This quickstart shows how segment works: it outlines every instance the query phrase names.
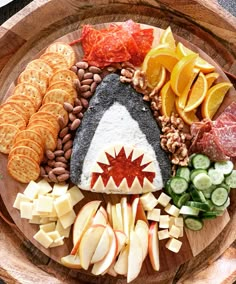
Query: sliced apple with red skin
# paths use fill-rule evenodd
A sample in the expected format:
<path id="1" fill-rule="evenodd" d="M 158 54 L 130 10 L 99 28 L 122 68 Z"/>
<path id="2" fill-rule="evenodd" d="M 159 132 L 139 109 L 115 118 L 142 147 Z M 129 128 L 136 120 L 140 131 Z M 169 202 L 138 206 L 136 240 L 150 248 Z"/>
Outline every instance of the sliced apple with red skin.
<path id="1" fill-rule="evenodd" d="M 116 221 L 118 225 L 117 231 L 118 230 L 123 231 L 123 221 L 122 212 L 121 205 L 122 204 L 118 203 L 114 206 L 116 206 L 116 215 L 117 221 Z"/>
<path id="2" fill-rule="evenodd" d="M 135 231 L 140 240 L 142 248 L 143 256 L 143 260 L 145 259 L 148 253 L 148 244 L 149 230 L 149 226 L 142 220 L 138 220 L 135 227 Z"/>
<path id="3" fill-rule="evenodd" d="M 65 266 L 72 269 L 80 269 L 82 268 L 81 265 L 80 259 L 78 255 L 70 255 L 72 254 L 65 256 L 61 258 L 61 263 Z"/>
<path id="4" fill-rule="evenodd" d="M 127 236 L 126 235 L 123 231 L 115 230 L 114 231 L 116 235 L 117 241 L 117 255 L 118 255 L 125 244 L 127 240 Z"/>
<path id="5" fill-rule="evenodd" d="M 127 275 L 128 271 L 128 259 L 129 249 L 129 245 L 126 245 L 121 251 L 116 262 L 115 263 L 114 268 L 115 272 L 121 275 Z"/>
<path id="6" fill-rule="evenodd" d="M 100 200 L 94 200 L 96 201 L 92 201 L 83 206 L 79 212 L 75 220 L 73 228 L 73 242 L 74 246 L 71 252 L 73 255 L 78 251 L 79 245 L 81 238 L 84 233 L 92 223 L 92 220 L 101 202 Z"/>
<path id="7" fill-rule="evenodd" d="M 139 197 L 138 197 L 134 199 L 131 206 L 132 212 L 132 216 L 130 230 L 134 230 L 134 228 L 136 217 L 137 210 L 139 201 Z"/>
<path id="8" fill-rule="evenodd" d="M 129 239 L 130 229 L 132 217 L 132 213 L 131 206 L 127 201 L 127 197 L 122 197 L 121 200 L 121 206 L 123 222 L 123 230 L 127 237 L 127 241 Z"/>
<path id="9" fill-rule="evenodd" d="M 107 222 L 107 219 L 106 218 L 100 209 L 96 212 L 96 213 L 94 217 L 93 218 L 92 223 L 94 224 L 98 224 L 106 226 Z"/>
<path id="10" fill-rule="evenodd" d="M 92 264 L 100 261 L 105 257 L 108 252 L 110 248 L 110 238 L 109 229 L 107 225 L 99 241 L 97 246 L 91 259 L 91 262 Z"/>
<path id="11" fill-rule="evenodd" d="M 92 268 L 92 274 L 97 275 L 103 274 L 110 266 L 113 262 L 115 260 L 117 248 L 117 239 L 115 233 L 112 228 L 108 225 L 107 227 L 109 232 L 110 240 L 110 248 L 108 252 L 104 258 L 100 261 L 95 263 Z"/>
<path id="12" fill-rule="evenodd" d="M 107 205 L 106 210 L 108 218 L 108 222 L 109 222 L 111 226 L 113 226 L 112 221 L 112 206 L 110 202 L 108 202 Z"/>
<path id="13" fill-rule="evenodd" d="M 149 229 L 149 233 L 148 248 L 149 256 L 152 266 L 155 271 L 159 271 L 160 267 L 159 249 L 159 245 L 158 232 L 157 222 L 152 222 Z"/>
<path id="14" fill-rule="evenodd" d="M 106 223 L 108 223 L 108 215 L 104 207 L 102 205 L 99 209 L 100 212 L 101 210 L 101 214 L 102 212 L 106 220 Z"/>
<path id="15" fill-rule="evenodd" d="M 142 250 L 141 242 L 138 236 L 135 231 L 131 231 L 130 234 L 129 250 L 128 257 L 128 266 L 127 279 L 127 283 L 129 283 L 135 279 L 139 274 L 141 270 L 143 261 L 143 257 Z"/>
<path id="16" fill-rule="evenodd" d="M 141 202 L 139 198 L 138 206 L 137 204 L 137 210 L 135 219 L 136 223 L 138 220 L 142 220 L 148 225 L 149 225 L 146 214 L 144 210 Z"/>
<path id="17" fill-rule="evenodd" d="M 92 257 L 95 251 L 103 233 L 105 229 L 105 226 L 101 225 L 92 225 L 92 226 L 88 228 L 88 229 L 83 235 L 80 242 L 78 251 L 81 263 L 82 268 L 86 270 L 87 270 L 91 262 Z"/>

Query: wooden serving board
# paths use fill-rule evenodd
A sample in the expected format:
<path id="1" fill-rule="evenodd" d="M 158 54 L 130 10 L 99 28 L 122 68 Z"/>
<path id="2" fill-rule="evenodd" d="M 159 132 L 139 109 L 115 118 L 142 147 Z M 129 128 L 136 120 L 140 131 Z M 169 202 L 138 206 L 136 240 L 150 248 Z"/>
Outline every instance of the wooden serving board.
<path id="1" fill-rule="evenodd" d="M 5 52 L 5 56 L 0 57 L 0 69 L 2 68 L 0 79 L 1 88 L 0 93 L 0 102 L 4 101 L 6 97 L 11 93 L 6 91 L 12 88 L 17 77 L 27 63 L 31 60 L 54 40 L 62 40 L 66 42 L 70 42 L 81 35 L 78 29 L 82 23 L 86 23 L 95 24 L 105 22 L 104 19 L 108 21 L 121 21 L 131 18 L 137 21 L 147 23 L 165 28 L 170 24 L 172 28 L 177 34 L 176 39 L 181 41 L 191 48 L 199 52 L 201 56 L 216 66 L 217 71 L 221 74 L 221 80 L 228 80 L 224 73 L 217 63 L 229 70 L 235 68 L 235 59 L 233 55 L 213 37 L 206 41 L 207 32 L 201 30 L 195 33 L 192 25 L 189 32 L 179 27 L 166 16 L 163 22 L 157 21 L 151 16 L 146 16 L 146 12 L 154 10 L 163 16 L 166 12 L 171 14 L 171 11 L 163 11 L 158 4 L 152 6 L 138 5 L 133 9 L 141 14 L 137 16 L 133 13 L 124 15 L 120 14 L 114 16 L 109 14 L 110 7 L 104 7 L 110 1 L 102 1 L 106 16 L 102 19 L 96 12 L 92 5 L 90 10 L 92 18 L 86 18 L 81 9 L 78 14 L 83 17 L 81 21 L 76 13 L 72 13 L 73 7 L 69 5 L 69 11 L 63 9 L 63 1 L 58 1 L 58 10 L 66 12 L 74 19 L 69 18 L 68 23 L 63 21 L 56 21 L 56 14 L 51 29 L 45 30 L 35 31 L 35 36 L 31 36 L 26 24 L 26 30 L 20 30 L 16 27 L 12 27 L 11 32 L 6 30 L 7 38 L 11 37 L 18 40 L 14 41 L 13 46 L 9 46 L 12 52 L 0 50 L 0 55 Z M 210 259 L 208 258 L 215 254 L 208 250 L 209 247 L 215 247 L 231 228 L 235 229 L 232 224 L 235 220 L 235 206 L 236 198 L 234 192 L 231 198 L 232 202 L 228 212 L 215 220 L 206 222 L 203 230 L 197 233 L 187 230 L 183 240 L 183 246 L 179 254 L 175 254 L 168 251 L 164 247 L 165 242 L 161 241 L 161 272 L 155 273 L 152 269 L 148 258 L 136 283 L 141 283 L 144 279 L 150 283 L 158 279 L 168 279 L 178 268 L 180 264 L 188 261 L 187 265 L 194 267 L 194 260 L 196 264 L 203 258 Z M 17 192 L 22 192 L 26 186 L 14 181 L 8 174 L 6 168 L 7 156 L 0 154 L 0 171 L 2 178 L 0 181 L 0 194 L 9 214 L 26 239 L 51 259 L 59 261 L 61 256 L 68 254 L 73 246 L 70 238 L 63 247 L 56 248 L 49 250 L 43 248 L 32 238 L 39 226 L 28 224 L 28 220 L 20 219 L 18 210 L 11 208 Z M 84 192 L 85 198 L 76 208 L 77 213 L 81 206 L 90 200 L 100 199 L 106 202 L 109 200 L 113 203 L 119 202 L 121 195 L 104 195 L 87 192 Z M 232 100 L 236 100 L 235 91 L 231 90 L 227 96 L 219 112 L 220 113 Z M 94 282 L 96 278 L 81 270 L 78 275 L 84 275 L 87 280 L 89 279 L 90 283 Z M 157 43 L 162 29 L 155 28 L 155 39 Z M 117 5 L 122 9 L 121 14 L 129 4 L 128 0 L 125 6 L 117 1 Z M 230 49 L 235 50 L 236 42 L 229 42 Z M 76 51 L 78 60 L 81 59 L 81 53 L 79 47 Z M 183 24 L 184 20 L 177 16 L 178 24 Z M 46 6 L 51 9 L 54 1 L 50 1 Z M 231 231 L 228 244 L 233 240 L 233 234 Z M 23 20 L 30 24 L 31 18 L 27 17 Z M 13 57 L 12 53 L 15 45 L 17 51 Z M 215 60 L 209 57 L 203 50 L 207 51 Z M 213 46 L 217 46 L 218 50 L 213 52 Z M 10 24 L 6 23 L 6 27 L 10 28 Z M 190 40 L 194 45 L 185 40 Z M 186 266 L 182 266 L 183 272 Z M 20 32 L 22 37 L 17 36 Z M 56 266 L 59 271 L 60 266 Z M 118 281 L 113 278 L 112 281 Z M 120 279 L 121 282 L 126 281 Z M 221 246 L 223 250 L 224 245 Z"/>

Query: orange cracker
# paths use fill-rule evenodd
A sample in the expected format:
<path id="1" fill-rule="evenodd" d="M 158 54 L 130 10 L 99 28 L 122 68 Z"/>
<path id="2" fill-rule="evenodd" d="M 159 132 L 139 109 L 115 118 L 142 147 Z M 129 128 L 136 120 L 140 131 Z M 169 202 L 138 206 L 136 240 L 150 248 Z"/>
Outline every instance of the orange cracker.
<path id="1" fill-rule="evenodd" d="M 58 81 L 60 82 L 56 82 L 49 86 L 49 89 L 48 87 L 47 92 L 54 89 L 58 89 L 63 90 L 69 93 L 73 99 L 74 101 L 77 96 L 77 92 L 75 88 L 69 83 L 65 81 Z"/>
<path id="2" fill-rule="evenodd" d="M 13 145 L 14 139 L 16 135 L 19 131 L 19 128 L 11 124 L 3 123 L 4 124 L 0 124 L 0 152 L 6 154 L 8 154 L 10 151 Z"/>
<path id="3" fill-rule="evenodd" d="M 61 116 L 63 117 L 66 125 L 67 125 L 68 121 L 68 114 L 66 110 L 64 108 L 62 104 L 54 103 L 47 103 L 43 105 L 42 105 L 40 109 L 39 108 L 39 112 L 42 111 L 50 112 L 55 115 L 59 118 Z"/>
<path id="4" fill-rule="evenodd" d="M 20 130 L 24 130 L 26 127 L 26 123 L 23 117 L 19 114 L 15 112 L 9 111 L 3 111 L 5 112 L 0 112 L 0 123 L 4 123 L 9 124 L 16 126 Z"/>
<path id="5" fill-rule="evenodd" d="M 24 95 L 13 95 L 8 98 L 7 102 L 14 102 L 18 104 L 20 104 L 18 105 L 26 111 L 24 112 L 27 112 L 30 118 L 36 111 L 34 104 L 31 98 Z"/>
<path id="6" fill-rule="evenodd" d="M 43 60 L 38 58 L 38 59 L 33 60 L 27 64 L 26 69 L 33 69 L 37 70 L 41 72 L 50 79 L 53 74 L 53 71 L 51 67 Z"/>
<path id="7" fill-rule="evenodd" d="M 54 132 L 56 136 L 57 135 L 60 129 L 59 125 L 56 121 L 56 123 L 54 123 L 51 121 L 44 119 L 34 119 L 30 121 L 27 127 L 28 130 L 29 128 L 30 130 L 31 126 L 38 125 L 40 127 L 42 125 L 43 125 L 50 128 L 53 132 L 53 134 Z"/>
<path id="8" fill-rule="evenodd" d="M 29 147 L 35 151 L 38 155 L 40 159 L 40 161 L 42 161 L 44 153 L 42 146 L 38 143 L 33 140 L 29 139 L 23 139 L 21 140 L 17 141 L 19 142 L 14 143 L 13 147 L 15 148 L 19 146 L 24 146 Z"/>
<path id="9" fill-rule="evenodd" d="M 50 78 L 49 85 L 53 85 L 52 84 L 57 82 L 60 81 L 65 81 L 69 83 L 73 86 L 74 86 L 74 80 L 78 79 L 77 75 L 72 71 L 67 69 L 63 70 L 60 70 L 54 73 L 52 77 Z"/>
<path id="10" fill-rule="evenodd" d="M 74 105 L 74 98 L 67 92 L 63 90 L 59 89 L 53 89 L 49 91 L 45 94 L 43 101 L 43 104 L 54 102 L 55 103 L 64 104 L 62 103 L 67 102 L 71 104 L 72 105 Z"/>
<path id="11" fill-rule="evenodd" d="M 54 73 L 55 72 L 62 69 L 68 69 L 69 67 L 67 62 L 63 55 L 59 54 L 61 53 L 52 52 L 48 52 L 43 54 L 40 56 L 40 59 L 44 60 L 52 69 Z"/>
<path id="12" fill-rule="evenodd" d="M 24 139 L 28 139 L 32 140 L 37 143 L 44 149 L 44 141 L 43 139 L 37 131 L 30 129 L 31 130 L 28 129 L 18 132 L 14 139 L 14 144 L 15 144 L 19 141 L 23 140 Z"/>
<path id="13" fill-rule="evenodd" d="M 9 101 L 7 102 L 6 102 L 0 106 L 0 113 L 3 112 L 9 111 L 17 113 L 22 116 L 26 123 L 27 123 L 30 117 L 29 113 L 25 111 L 25 109 L 23 108 L 17 103 L 13 101 Z"/>
<path id="14" fill-rule="evenodd" d="M 36 151 L 31 148 L 27 146 L 14 146 L 9 153 L 9 159 L 15 155 L 19 155 L 18 154 L 27 156 L 31 158 L 39 164 L 41 160 L 40 161 L 40 157 L 39 155 Z"/>

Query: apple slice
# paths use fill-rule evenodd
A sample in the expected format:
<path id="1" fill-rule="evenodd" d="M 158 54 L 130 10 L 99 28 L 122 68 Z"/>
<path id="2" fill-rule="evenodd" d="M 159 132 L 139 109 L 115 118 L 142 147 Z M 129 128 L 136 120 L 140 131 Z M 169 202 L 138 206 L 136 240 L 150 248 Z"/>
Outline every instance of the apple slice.
<path id="1" fill-rule="evenodd" d="M 95 251 L 103 233 L 105 229 L 105 226 L 101 225 L 92 225 L 84 234 L 81 239 L 79 246 L 79 250 L 78 250 L 82 268 L 86 270 L 87 270 L 89 266 L 93 255 Z"/>
<path id="2" fill-rule="evenodd" d="M 118 203 L 114 206 L 116 206 L 116 215 L 118 227 L 117 230 L 123 231 L 123 221 L 122 212 L 121 205 L 122 204 Z"/>
<path id="3" fill-rule="evenodd" d="M 108 218 L 108 222 L 109 222 L 111 226 L 113 226 L 112 221 L 112 208 L 111 210 L 112 206 L 110 202 L 108 202 L 107 205 L 106 210 Z"/>
<path id="4" fill-rule="evenodd" d="M 106 226 L 107 222 L 107 219 L 106 218 L 100 209 L 96 212 L 96 213 L 92 221 L 93 224 L 99 224 L 105 226 Z"/>
<path id="5" fill-rule="evenodd" d="M 72 269 L 80 269 L 82 268 L 81 265 L 80 259 L 78 255 L 70 255 L 72 254 L 65 256 L 61 258 L 61 263 L 65 266 Z"/>
<path id="6" fill-rule="evenodd" d="M 127 201 L 127 197 L 122 197 L 120 202 L 121 206 L 123 222 L 123 230 L 127 237 L 127 241 L 128 241 L 130 232 L 131 221 L 132 217 L 131 210 L 131 206 Z"/>
<path id="7" fill-rule="evenodd" d="M 77 250 L 78 250 L 80 241 L 82 236 L 84 233 L 88 228 L 92 222 L 93 217 L 95 214 L 101 202 L 100 200 L 94 200 L 96 201 L 92 201 L 84 205 L 79 212 L 74 223 L 73 230 L 73 244 L 74 246 L 71 252 L 72 255 L 76 254 Z"/>
<path id="8" fill-rule="evenodd" d="M 134 199 L 131 206 L 132 212 L 132 216 L 130 228 L 131 231 L 135 229 L 134 228 L 136 217 L 137 210 L 139 201 L 139 197 L 138 197 Z"/>
<path id="9" fill-rule="evenodd" d="M 160 267 L 159 248 L 158 231 L 157 222 L 152 222 L 150 226 L 149 233 L 149 237 L 148 246 L 149 256 L 152 266 L 155 271 L 159 271 Z"/>
<path id="10" fill-rule="evenodd" d="M 148 253 L 148 242 L 149 226 L 142 220 L 138 220 L 135 227 L 135 231 L 140 240 L 142 248 L 143 256 L 143 260 L 145 259 Z"/>
<path id="11" fill-rule="evenodd" d="M 121 231 L 117 230 L 114 230 L 115 234 L 116 234 L 117 242 L 117 255 L 118 255 L 125 244 L 127 240 L 127 237 L 125 233 Z"/>
<path id="12" fill-rule="evenodd" d="M 148 225 L 149 225 L 146 214 L 145 213 L 144 209 L 140 200 L 140 198 L 137 206 L 137 210 L 135 219 L 136 223 L 138 220 L 142 220 Z"/>
<path id="13" fill-rule="evenodd" d="M 100 261 L 95 263 L 92 268 L 92 274 L 97 275 L 99 275 L 105 272 L 110 266 L 113 262 L 116 256 L 117 246 L 117 241 L 116 236 L 113 230 L 110 226 L 107 226 L 109 232 L 110 240 L 110 248 L 108 252 L 104 258 Z"/>
<path id="14" fill-rule="evenodd" d="M 140 273 L 143 261 L 142 247 L 141 242 L 138 236 L 135 231 L 131 231 L 130 236 L 129 250 L 128 257 L 128 266 L 127 279 L 127 283 L 129 283 L 136 278 L 139 274 Z"/>
<path id="15" fill-rule="evenodd" d="M 109 250 L 110 246 L 110 240 L 109 229 L 107 225 L 100 239 L 92 257 L 91 262 L 92 264 L 100 261 L 105 257 Z"/>
<path id="16" fill-rule="evenodd" d="M 129 245 L 126 245 L 121 251 L 115 264 L 114 267 L 115 272 L 121 275 L 127 275 L 128 269 L 128 259 L 129 249 Z"/>
<path id="17" fill-rule="evenodd" d="M 99 209 L 100 212 L 101 210 L 101 214 L 102 212 L 106 220 L 106 224 L 108 221 L 108 215 L 104 207 L 102 205 Z"/>

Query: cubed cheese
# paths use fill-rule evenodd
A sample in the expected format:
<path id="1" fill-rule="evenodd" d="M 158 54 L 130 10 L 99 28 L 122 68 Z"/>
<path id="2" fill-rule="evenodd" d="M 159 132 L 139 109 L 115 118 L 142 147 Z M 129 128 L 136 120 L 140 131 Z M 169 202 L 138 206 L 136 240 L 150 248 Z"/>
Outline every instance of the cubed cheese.
<path id="1" fill-rule="evenodd" d="M 183 227 L 184 225 L 183 218 L 182 217 L 179 217 L 175 218 L 175 225 L 179 227 Z"/>
<path id="2" fill-rule="evenodd" d="M 32 215 L 33 205 L 31 202 L 21 202 L 20 205 L 20 212 L 21 218 L 30 219 L 28 220 L 32 219 Z"/>
<path id="3" fill-rule="evenodd" d="M 58 218 L 57 213 L 56 211 L 54 201 L 53 203 L 52 210 L 49 214 L 48 217 L 51 218 Z"/>
<path id="4" fill-rule="evenodd" d="M 183 237 L 184 233 L 184 227 L 178 227 L 180 231 L 179 238 L 182 237 Z"/>
<path id="5" fill-rule="evenodd" d="M 175 217 L 171 216 L 169 218 L 169 228 L 173 225 L 175 225 Z"/>
<path id="6" fill-rule="evenodd" d="M 53 239 L 50 237 L 48 235 L 45 231 L 41 230 L 40 230 L 32 237 L 37 241 L 43 246 L 46 248 L 47 248 L 53 243 Z"/>
<path id="7" fill-rule="evenodd" d="M 52 222 L 56 222 L 58 219 L 58 217 L 49 217 L 49 221 Z"/>
<path id="8" fill-rule="evenodd" d="M 182 245 L 182 242 L 174 238 L 170 238 L 166 244 L 166 248 L 173 252 L 178 253 Z"/>
<path id="9" fill-rule="evenodd" d="M 45 224 L 49 223 L 49 218 L 47 217 L 41 217 L 40 220 L 40 224 Z"/>
<path id="10" fill-rule="evenodd" d="M 42 212 L 48 212 L 48 213 L 52 212 L 53 208 L 53 198 L 48 196 L 40 195 L 38 199 L 37 207 L 37 211 Z"/>
<path id="11" fill-rule="evenodd" d="M 156 221 L 159 222 L 159 221 L 161 210 L 157 208 L 152 209 L 151 211 L 147 211 L 147 219 L 150 220 Z"/>
<path id="12" fill-rule="evenodd" d="M 55 222 L 51 222 L 49 223 L 40 225 L 40 229 L 44 230 L 46 232 L 50 232 L 54 231 L 56 227 L 56 223 Z"/>
<path id="13" fill-rule="evenodd" d="M 29 223 L 34 224 L 40 224 L 40 216 L 32 216 L 32 219 L 29 220 Z"/>
<path id="14" fill-rule="evenodd" d="M 159 222 L 159 228 L 163 228 L 166 229 L 164 228 L 169 228 L 169 215 L 160 215 Z"/>
<path id="15" fill-rule="evenodd" d="M 50 246 L 50 248 L 56 247 L 60 246 L 64 244 L 64 237 L 60 237 L 55 240 L 53 242 Z"/>
<path id="16" fill-rule="evenodd" d="M 170 237 L 169 234 L 169 233 L 168 229 L 163 229 L 165 230 L 158 231 L 158 236 L 159 240 L 161 240 L 166 239 Z"/>
<path id="17" fill-rule="evenodd" d="M 140 198 L 140 200 L 145 211 L 150 211 L 155 208 L 158 203 L 158 202 L 154 195 L 151 192 L 143 194 Z"/>
<path id="18" fill-rule="evenodd" d="M 31 199 L 32 200 L 36 198 L 38 194 L 39 190 L 40 189 L 38 184 L 36 182 L 32 181 L 30 181 L 26 188 L 24 192 L 24 195 Z"/>
<path id="19" fill-rule="evenodd" d="M 170 197 L 163 192 L 162 192 L 158 198 L 157 200 L 159 204 L 160 204 L 164 207 L 166 207 L 170 201 L 171 199 L 171 197 Z"/>
<path id="20" fill-rule="evenodd" d="M 59 217 L 62 227 L 65 229 L 72 225 L 73 224 L 76 217 L 76 215 L 74 211 L 75 210 L 72 210 L 62 216 Z"/>
<path id="21" fill-rule="evenodd" d="M 181 210 L 174 205 L 168 204 L 165 208 L 164 210 L 169 214 L 175 217 L 178 217 L 179 215 L 179 211 Z"/>
<path id="22" fill-rule="evenodd" d="M 47 233 L 49 237 L 53 239 L 53 241 L 57 240 L 57 239 L 61 238 L 61 236 L 57 230 L 53 230 L 55 231 L 47 232 Z"/>
<path id="23" fill-rule="evenodd" d="M 57 184 L 55 183 L 53 187 L 52 194 L 56 196 L 58 196 L 65 195 L 67 192 L 69 185 L 68 183 L 62 184 Z"/>
<path id="24" fill-rule="evenodd" d="M 33 206 L 32 215 L 34 216 L 47 217 L 49 213 L 47 212 L 40 212 L 37 210 L 38 206 L 38 199 L 34 199 L 33 202 Z"/>
<path id="25" fill-rule="evenodd" d="M 180 235 L 180 231 L 179 227 L 178 227 L 174 225 L 172 225 L 169 231 L 170 236 L 176 238 L 178 238 Z"/>
<path id="26" fill-rule="evenodd" d="M 60 235 L 66 237 L 64 238 L 68 238 L 70 234 L 71 226 L 70 226 L 65 229 L 63 227 L 60 221 L 61 220 L 58 220 L 56 225 L 56 229 L 59 233 Z"/>
<path id="27" fill-rule="evenodd" d="M 68 190 L 69 195 L 70 194 L 72 206 L 76 205 L 76 204 L 84 198 L 84 196 L 77 186 L 74 186 Z"/>
<path id="28" fill-rule="evenodd" d="M 57 212 L 58 217 L 60 217 L 66 214 L 71 211 L 72 211 L 73 206 L 72 205 L 71 199 L 69 194 L 68 193 L 66 194 L 61 196 L 57 198 L 56 199 L 54 202 L 56 212 Z"/>
<path id="29" fill-rule="evenodd" d="M 30 198 L 21 193 L 17 193 L 17 195 L 13 205 L 13 207 L 19 210 L 20 210 L 20 203 L 23 202 L 30 202 L 31 200 Z"/>
<path id="30" fill-rule="evenodd" d="M 38 183 L 39 189 L 38 194 L 40 195 L 44 195 L 52 191 L 52 188 L 50 184 L 44 179 L 40 180 Z"/>

